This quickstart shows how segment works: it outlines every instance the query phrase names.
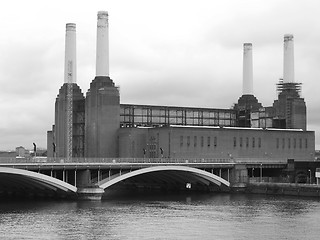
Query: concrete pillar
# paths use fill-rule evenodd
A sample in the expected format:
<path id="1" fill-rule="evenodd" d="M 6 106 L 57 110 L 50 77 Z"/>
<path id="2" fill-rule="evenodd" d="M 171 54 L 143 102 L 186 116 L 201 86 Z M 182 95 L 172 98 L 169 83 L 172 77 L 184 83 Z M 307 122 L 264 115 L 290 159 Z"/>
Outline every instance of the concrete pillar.
<path id="1" fill-rule="evenodd" d="M 284 37 L 284 49 L 283 68 L 283 82 L 286 83 L 290 83 L 294 82 L 294 50 L 293 35 L 291 34 L 285 34 Z"/>
<path id="2" fill-rule="evenodd" d="M 65 169 L 63 169 L 62 174 L 62 181 L 65 182 L 66 182 L 66 177 L 65 173 L 66 175 Z"/>
<path id="3" fill-rule="evenodd" d="M 243 95 L 253 95 L 253 71 L 252 52 L 252 43 L 244 43 L 243 48 Z"/>
<path id="4" fill-rule="evenodd" d="M 247 183 L 248 181 L 248 172 L 247 168 L 245 164 L 236 164 L 233 169 L 231 169 L 230 183 L 231 182 L 233 184 L 243 183 Z"/>
<path id="5" fill-rule="evenodd" d="M 108 12 L 104 11 L 99 11 L 97 17 L 97 35 L 96 56 L 96 76 L 109 76 L 109 46 L 108 25 Z"/>
<path id="6" fill-rule="evenodd" d="M 76 186 L 83 187 L 87 187 L 92 185 L 91 180 L 91 173 L 89 169 L 85 170 L 77 170 Z"/>
<path id="7" fill-rule="evenodd" d="M 104 193 L 104 189 L 103 189 L 96 185 L 92 184 L 91 179 L 91 173 L 89 169 L 81 171 L 79 170 L 75 171 L 77 172 L 76 177 L 76 185 L 78 188 L 77 190 L 78 200 L 82 200 L 97 201 L 101 200 L 102 196 Z"/>
<path id="8" fill-rule="evenodd" d="M 65 48 L 65 57 L 64 78 L 64 82 L 67 83 L 76 83 L 76 24 L 72 23 L 67 23 L 66 26 Z"/>
<path id="9" fill-rule="evenodd" d="M 74 173 L 74 179 L 75 187 L 77 187 L 77 170 L 75 170 Z"/>

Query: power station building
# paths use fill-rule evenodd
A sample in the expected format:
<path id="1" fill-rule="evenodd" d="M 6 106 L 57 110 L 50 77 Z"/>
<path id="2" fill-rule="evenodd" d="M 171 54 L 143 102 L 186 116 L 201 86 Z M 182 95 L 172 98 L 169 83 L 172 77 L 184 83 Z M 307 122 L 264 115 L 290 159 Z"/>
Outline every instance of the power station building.
<path id="1" fill-rule="evenodd" d="M 51 131 L 48 131 L 48 157 L 125 158 L 199 158 L 208 159 L 219 158 L 223 159 L 230 158 L 254 161 L 264 160 L 277 161 L 284 161 L 291 159 L 302 161 L 310 161 L 314 159 L 315 145 L 315 138 L 314 131 L 308 131 L 306 122 L 306 105 L 304 100 L 301 96 L 301 84 L 294 81 L 294 62 L 293 35 L 287 33 L 284 37 L 284 68 L 283 77 L 277 85 L 278 97 L 271 106 L 263 106 L 253 94 L 252 43 L 245 43 L 243 47 L 243 92 L 237 103 L 230 109 L 204 108 L 124 104 L 120 104 L 120 97 L 119 90 L 109 75 L 108 12 L 98 12 L 97 31 L 96 74 L 85 97 L 76 82 L 76 24 L 66 24 L 65 76 L 65 80 L 56 99 L 55 108 L 55 122 Z"/>

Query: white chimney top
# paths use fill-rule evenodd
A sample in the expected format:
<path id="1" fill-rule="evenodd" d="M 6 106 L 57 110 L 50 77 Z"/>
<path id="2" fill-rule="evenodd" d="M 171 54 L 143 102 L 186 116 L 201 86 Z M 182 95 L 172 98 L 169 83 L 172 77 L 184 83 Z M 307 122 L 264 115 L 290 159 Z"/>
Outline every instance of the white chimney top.
<path id="1" fill-rule="evenodd" d="M 252 43 L 244 43 L 243 46 L 243 90 L 243 95 L 253 95 L 253 71 L 252 52 Z"/>
<path id="2" fill-rule="evenodd" d="M 64 82 L 67 83 L 76 83 L 76 32 L 76 24 L 74 23 L 67 23 L 66 26 L 65 47 L 65 59 L 64 78 Z"/>
<path id="3" fill-rule="evenodd" d="M 283 67 L 284 65 L 283 72 L 283 82 L 285 83 L 289 83 L 294 82 L 294 50 L 293 35 L 291 34 L 285 34 L 284 37 L 284 52 Z"/>
<path id="4" fill-rule="evenodd" d="M 109 76 L 109 47 L 108 26 L 108 12 L 104 11 L 99 11 L 97 15 L 97 35 L 96 56 L 96 76 Z"/>

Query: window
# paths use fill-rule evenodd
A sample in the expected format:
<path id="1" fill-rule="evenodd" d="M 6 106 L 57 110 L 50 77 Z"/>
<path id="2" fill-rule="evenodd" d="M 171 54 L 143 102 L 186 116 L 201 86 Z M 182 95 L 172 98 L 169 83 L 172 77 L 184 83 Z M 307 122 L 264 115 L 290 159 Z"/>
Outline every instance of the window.
<path id="1" fill-rule="evenodd" d="M 183 136 L 180 136 L 180 147 L 184 146 L 183 145 Z"/>
<path id="2" fill-rule="evenodd" d="M 204 145 L 204 138 L 205 137 L 201 136 L 201 147 L 205 146 Z"/>
<path id="3" fill-rule="evenodd" d="M 278 150 L 279 146 L 279 138 L 276 138 L 276 147 Z"/>
<path id="4" fill-rule="evenodd" d="M 282 141 L 282 147 L 284 150 L 285 146 L 285 138 L 283 138 Z"/>
<path id="5" fill-rule="evenodd" d="M 253 136 L 252 141 L 252 146 L 254 149 L 255 145 L 255 138 Z"/>
<path id="6" fill-rule="evenodd" d="M 194 136 L 194 147 L 197 147 L 197 136 Z"/>
<path id="7" fill-rule="evenodd" d="M 301 150 L 302 147 L 302 139 L 300 137 L 299 142 L 299 146 Z"/>
<path id="8" fill-rule="evenodd" d="M 246 137 L 246 146 L 248 149 L 249 145 L 249 139 L 250 138 Z"/>
<path id="9" fill-rule="evenodd" d="M 190 146 L 190 136 L 187 136 L 187 146 Z"/>
<path id="10" fill-rule="evenodd" d="M 214 147 L 217 147 L 217 137 L 214 137 Z"/>
<path id="11" fill-rule="evenodd" d="M 261 138 L 259 136 L 258 141 L 258 147 L 261 148 Z"/>
<path id="12" fill-rule="evenodd" d="M 240 137 L 239 142 L 240 147 L 242 147 L 242 137 Z"/>
<path id="13" fill-rule="evenodd" d="M 305 139 L 305 148 L 308 148 L 308 139 Z"/>
<path id="14" fill-rule="evenodd" d="M 236 141 L 236 137 L 234 137 L 233 140 L 233 146 L 236 147 L 237 142 Z"/>
<path id="15" fill-rule="evenodd" d="M 295 150 L 296 147 L 296 138 L 294 138 L 293 141 L 293 146 Z"/>
<path id="16" fill-rule="evenodd" d="M 207 146 L 210 147 L 210 137 L 208 137 L 207 140 Z"/>
<path id="17" fill-rule="evenodd" d="M 291 146 L 291 140 L 292 139 L 288 138 L 288 147 L 290 150 Z"/>

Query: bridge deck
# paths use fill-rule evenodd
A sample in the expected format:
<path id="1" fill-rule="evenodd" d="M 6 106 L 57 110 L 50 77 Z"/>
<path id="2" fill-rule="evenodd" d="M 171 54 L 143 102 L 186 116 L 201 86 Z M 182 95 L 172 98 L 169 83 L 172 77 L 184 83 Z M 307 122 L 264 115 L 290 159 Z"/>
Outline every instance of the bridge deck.
<path id="1" fill-rule="evenodd" d="M 189 159 L 149 158 L 73 158 L 69 160 L 62 158 L 55 158 L 37 157 L 35 158 L 0 158 L 0 166 L 27 169 L 31 170 L 44 169 L 111 169 L 115 168 L 128 169 L 132 169 L 143 168 L 153 166 L 176 165 L 187 166 L 201 168 L 231 168 L 238 164 L 245 164 L 249 167 L 276 168 L 283 168 L 288 163 L 282 160 L 272 161 L 269 159 L 256 159 L 256 162 L 251 159 L 232 159 L 228 158 L 224 159 Z"/>

